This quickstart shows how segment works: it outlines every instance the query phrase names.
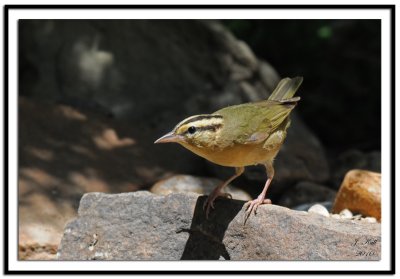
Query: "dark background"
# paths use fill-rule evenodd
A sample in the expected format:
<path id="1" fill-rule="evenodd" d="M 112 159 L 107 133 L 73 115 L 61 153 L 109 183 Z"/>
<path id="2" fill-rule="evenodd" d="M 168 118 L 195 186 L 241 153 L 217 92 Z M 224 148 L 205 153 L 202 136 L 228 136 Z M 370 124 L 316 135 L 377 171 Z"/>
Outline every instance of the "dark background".
<path id="1" fill-rule="evenodd" d="M 339 152 L 349 148 L 354 148 L 365 151 L 372 150 L 380 150 L 381 128 L 381 66 L 381 27 L 380 20 L 228 20 L 223 23 L 240 39 L 248 43 L 257 56 L 264 59 L 273 65 L 282 77 L 300 75 L 304 76 L 304 82 L 300 92 L 302 100 L 297 109 L 307 124 L 317 135 L 330 152 Z"/>
<path id="2" fill-rule="evenodd" d="M 246 42 L 258 58 L 268 61 L 277 71 L 281 77 L 301 75 L 305 78 L 300 93 L 303 100 L 296 109 L 309 127 L 315 132 L 329 152 L 340 152 L 352 148 L 364 151 L 380 150 L 381 79 L 380 60 L 381 47 L 380 34 L 381 25 L 379 20 L 225 20 L 221 22 L 238 38 Z M 60 93 L 42 93 L 49 88 L 32 93 L 32 85 L 47 77 L 41 77 L 30 59 L 32 55 L 24 55 L 24 48 L 28 48 L 27 52 L 35 52 L 37 48 L 41 48 L 44 56 L 50 53 L 53 49 L 71 41 L 81 33 L 96 31 L 88 29 L 76 30 L 71 34 L 66 29 L 65 34 L 61 34 L 62 42 L 46 42 L 45 27 L 35 27 L 35 24 L 25 24 L 21 30 L 20 37 L 22 44 L 20 63 L 20 96 L 43 96 L 50 99 L 58 94 L 65 95 L 65 89 L 60 88 Z M 183 24 L 178 27 L 174 37 L 167 33 L 160 33 L 159 36 L 169 40 L 162 57 L 170 55 L 180 56 L 179 52 L 167 54 L 169 41 L 180 40 L 190 48 L 190 41 L 197 37 L 204 45 L 202 53 L 213 52 L 214 45 L 206 45 L 212 41 L 202 34 L 200 30 Z M 143 59 L 138 62 L 147 66 L 139 68 L 142 72 L 149 71 L 149 75 L 157 75 L 157 65 L 146 65 L 147 61 Z M 116 32 L 117 39 L 120 26 L 116 24 L 109 24 L 106 29 L 99 32 Z M 205 55 L 192 51 L 191 58 L 194 64 L 205 59 Z M 135 32 L 160 32 L 143 22 L 143 30 L 138 31 L 132 30 L 133 42 Z M 58 73 L 55 67 L 57 83 L 63 83 L 70 73 Z M 100 46 L 106 49 L 118 46 L 119 42 L 103 41 Z M 109 100 L 102 104 L 106 107 L 120 97 L 114 94 L 113 100 Z M 33 33 L 37 36 L 40 43 L 34 44 L 31 39 Z M 159 100 L 149 100 L 147 106 L 156 105 Z M 175 90 L 188 94 L 183 85 Z M 177 28 L 166 20 L 166 27 Z M 115 91 L 115 86 L 105 83 L 106 86 Z M 160 83 L 168 79 L 164 77 L 156 81 Z M 173 65 L 174 69 L 179 71 L 179 65 Z M 60 60 L 56 52 L 56 61 Z M 135 67 L 131 68 L 123 71 L 131 71 Z M 148 97 L 144 93 L 142 100 Z M 93 92 L 88 95 L 98 94 Z"/>
<path id="3" fill-rule="evenodd" d="M 297 94 L 301 99 L 293 114 L 293 120 L 286 140 L 274 163 L 276 175 L 269 194 L 276 202 L 298 183 L 317 183 L 324 188 L 338 189 L 345 174 L 352 168 L 380 171 L 381 126 L 380 33 L 381 24 L 378 20 L 114 20 L 19 20 L 19 149 L 20 178 L 26 180 L 26 185 L 38 188 L 26 193 L 28 197 L 42 186 L 50 199 L 67 196 L 76 206 L 83 193 L 96 191 L 105 192 L 122 192 L 149 189 L 157 182 L 177 174 L 184 174 L 225 179 L 233 174 L 232 168 L 218 167 L 175 144 L 153 145 L 155 140 L 172 129 L 179 121 L 191 115 L 209 113 L 229 105 L 265 99 L 282 77 L 304 76 L 304 81 Z M 256 197 L 265 181 L 265 168 L 248 167 L 243 175 L 232 184 L 243 186 L 251 196 Z M 237 39 L 246 42 L 250 49 L 240 43 Z M 266 74 L 262 70 L 266 65 L 270 72 Z"/>

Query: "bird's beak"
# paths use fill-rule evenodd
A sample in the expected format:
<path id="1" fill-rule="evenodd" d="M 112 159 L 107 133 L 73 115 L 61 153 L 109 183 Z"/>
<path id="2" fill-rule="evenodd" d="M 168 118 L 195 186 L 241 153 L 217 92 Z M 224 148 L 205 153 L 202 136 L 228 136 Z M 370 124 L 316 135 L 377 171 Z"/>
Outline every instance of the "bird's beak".
<path id="1" fill-rule="evenodd" d="M 182 137 L 179 135 L 174 134 L 174 132 L 170 132 L 158 139 L 154 142 L 155 144 L 160 143 L 177 142 L 181 141 Z"/>

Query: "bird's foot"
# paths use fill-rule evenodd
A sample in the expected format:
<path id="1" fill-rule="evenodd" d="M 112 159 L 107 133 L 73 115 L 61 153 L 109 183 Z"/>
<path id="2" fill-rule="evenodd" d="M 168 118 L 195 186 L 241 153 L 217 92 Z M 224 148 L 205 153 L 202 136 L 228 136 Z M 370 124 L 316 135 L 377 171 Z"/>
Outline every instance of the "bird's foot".
<path id="1" fill-rule="evenodd" d="M 251 201 L 248 201 L 245 205 L 245 207 L 247 207 L 245 214 L 245 222 L 251 214 L 253 211 L 255 216 L 257 209 L 259 205 L 266 204 L 270 204 L 272 203 L 270 199 L 266 199 L 260 195 L 258 198 Z"/>
<path id="2" fill-rule="evenodd" d="M 206 212 L 206 217 L 208 220 L 209 213 L 211 208 L 214 209 L 214 201 L 219 197 L 228 198 L 232 199 L 232 195 L 228 193 L 216 192 L 213 191 L 208 197 L 204 204 L 203 203 L 203 208 Z"/>

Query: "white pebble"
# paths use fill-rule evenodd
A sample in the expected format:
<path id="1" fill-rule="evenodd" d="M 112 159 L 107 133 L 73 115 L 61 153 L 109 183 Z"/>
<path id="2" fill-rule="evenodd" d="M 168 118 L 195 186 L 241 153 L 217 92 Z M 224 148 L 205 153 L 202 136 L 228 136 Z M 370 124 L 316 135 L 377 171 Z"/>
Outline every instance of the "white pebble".
<path id="1" fill-rule="evenodd" d="M 310 213 L 314 213 L 327 217 L 331 216 L 330 215 L 328 211 L 323 205 L 319 204 L 316 204 L 314 205 L 308 209 L 309 214 Z"/>
<path id="2" fill-rule="evenodd" d="M 335 219 L 340 219 L 340 215 L 338 214 L 332 214 L 331 217 Z"/>
<path id="3" fill-rule="evenodd" d="M 376 223 L 377 221 L 378 220 L 374 217 L 368 217 L 364 218 L 365 221 L 371 223 Z"/>
<path id="4" fill-rule="evenodd" d="M 347 209 L 343 209 L 340 213 L 341 218 L 346 219 L 350 219 L 354 216 L 353 215 L 351 211 Z"/>

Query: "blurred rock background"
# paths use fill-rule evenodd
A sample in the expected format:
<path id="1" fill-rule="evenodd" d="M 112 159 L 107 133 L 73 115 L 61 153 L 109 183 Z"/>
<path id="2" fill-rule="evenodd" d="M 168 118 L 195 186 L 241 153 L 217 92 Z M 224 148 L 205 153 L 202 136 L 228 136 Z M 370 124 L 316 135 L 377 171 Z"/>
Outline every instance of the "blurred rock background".
<path id="1" fill-rule="evenodd" d="M 275 162 L 276 176 L 268 194 L 274 203 L 292 208 L 316 202 L 332 203 L 345 174 L 355 168 L 380 172 L 380 22 L 376 20 L 232 20 L 225 21 L 165 20 L 89 20 L 20 20 L 19 25 L 19 240 L 21 259 L 44 259 L 43 253 L 52 258 L 60 241 L 65 224 L 76 216 L 79 200 L 87 192 L 121 193 L 153 188 L 168 192 L 168 185 L 180 191 L 189 191 L 193 185 L 185 185 L 191 178 L 179 179 L 179 188 L 171 184 L 175 175 L 190 175 L 198 178 L 196 183 L 210 179 L 226 179 L 234 170 L 213 165 L 177 145 L 153 145 L 154 140 L 168 131 L 180 120 L 193 114 L 210 113 L 224 106 L 265 99 L 282 77 L 304 76 L 304 82 L 298 93 L 302 99 L 295 111 L 287 139 Z M 233 182 L 233 186 L 253 197 L 259 194 L 266 179 L 264 168 L 249 166 L 243 176 Z"/>

